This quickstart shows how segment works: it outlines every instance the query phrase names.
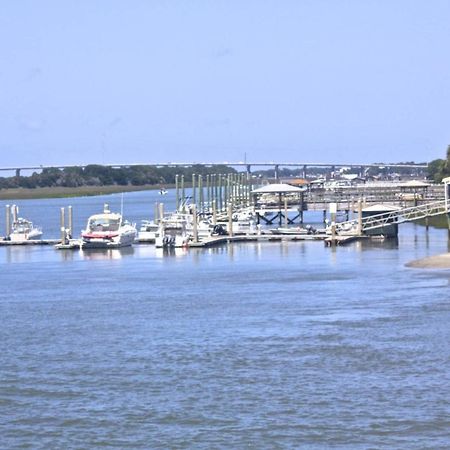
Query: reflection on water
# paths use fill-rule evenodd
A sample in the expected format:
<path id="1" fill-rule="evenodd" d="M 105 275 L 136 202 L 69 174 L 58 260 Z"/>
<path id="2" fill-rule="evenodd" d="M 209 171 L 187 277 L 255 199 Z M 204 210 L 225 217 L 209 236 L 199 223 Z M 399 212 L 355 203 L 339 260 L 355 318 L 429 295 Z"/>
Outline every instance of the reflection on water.
<path id="1" fill-rule="evenodd" d="M 126 256 L 132 256 L 134 253 L 134 248 L 131 246 L 126 247 L 115 249 L 89 249 L 81 250 L 80 253 L 81 257 L 86 260 L 117 260 L 121 259 Z"/>
<path id="2" fill-rule="evenodd" d="M 178 258 L 186 256 L 188 253 L 188 249 L 184 247 L 180 248 L 169 247 L 167 248 L 156 248 L 155 251 L 155 256 L 158 258 L 170 257 L 174 257 Z"/>

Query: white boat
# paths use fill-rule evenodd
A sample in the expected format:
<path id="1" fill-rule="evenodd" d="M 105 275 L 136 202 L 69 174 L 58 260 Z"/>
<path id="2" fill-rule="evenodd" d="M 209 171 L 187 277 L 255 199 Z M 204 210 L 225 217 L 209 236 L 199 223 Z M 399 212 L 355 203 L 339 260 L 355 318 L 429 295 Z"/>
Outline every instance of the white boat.
<path id="1" fill-rule="evenodd" d="M 104 212 L 100 214 L 93 215 L 89 217 L 86 229 L 82 231 L 80 248 L 84 249 L 95 248 L 118 248 L 132 245 L 137 235 L 137 231 L 134 225 L 123 219 L 122 215 L 117 213 L 113 213 L 108 209 L 108 205 L 105 205 Z"/>
<path id="2" fill-rule="evenodd" d="M 17 218 L 17 220 L 13 222 L 12 227 L 12 231 L 9 237 L 11 241 L 18 242 L 23 242 L 23 241 L 40 239 L 43 233 L 41 227 L 35 227 L 32 222 L 23 218 Z"/>
<path id="3" fill-rule="evenodd" d="M 138 241 L 143 242 L 154 242 L 159 233 L 159 224 L 151 220 L 142 220 L 141 225 L 139 229 L 138 236 Z"/>
<path id="4" fill-rule="evenodd" d="M 302 226 L 294 227 L 279 227 L 275 229 L 270 229 L 271 234 L 282 235 L 307 235 L 314 234 L 318 231 L 309 225 L 305 226 L 307 227 L 300 227 Z"/>
<path id="5" fill-rule="evenodd" d="M 159 231 L 158 235 L 155 239 L 155 244 L 156 248 L 176 248 L 187 247 L 192 237 L 190 223 L 188 219 L 188 215 L 176 213 L 160 220 L 159 227 Z"/>

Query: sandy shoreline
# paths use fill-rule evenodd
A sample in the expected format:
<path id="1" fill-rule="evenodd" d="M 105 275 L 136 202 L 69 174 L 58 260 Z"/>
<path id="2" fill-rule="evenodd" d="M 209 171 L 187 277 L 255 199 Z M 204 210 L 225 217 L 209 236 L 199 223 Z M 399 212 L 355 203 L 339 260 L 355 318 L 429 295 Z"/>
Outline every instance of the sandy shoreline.
<path id="1" fill-rule="evenodd" d="M 431 269 L 450 269 L 450 253 L 446 253 L 437 255 L 424 258 L 412 261 L 406 264 L 406 267 L 416 268 Z"/>

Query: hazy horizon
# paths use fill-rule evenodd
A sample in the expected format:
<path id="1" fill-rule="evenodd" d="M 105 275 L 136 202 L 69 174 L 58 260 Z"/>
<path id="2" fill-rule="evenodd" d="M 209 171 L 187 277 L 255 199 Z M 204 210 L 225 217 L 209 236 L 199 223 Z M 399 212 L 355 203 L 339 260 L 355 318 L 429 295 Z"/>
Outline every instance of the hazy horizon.
<path id="1" fill-rule="evenodd" d="M 263 1 L 171 2 L 153 1 L 39 2 L 25 1 L 4 3 L 0 17 L 0 80 L 1 84 L 0 133 L 1 166 L 69 164 L 147 163 L 177 161 L 199 162 L 248 161 L 289 161 L 353 163 L 427 162 L 444 156 L 450 140 L 447 113 L 450 95 L 448 47 L 450 43 L 450 2 L 439 0 L 427 3 L 416 1 Z"/>

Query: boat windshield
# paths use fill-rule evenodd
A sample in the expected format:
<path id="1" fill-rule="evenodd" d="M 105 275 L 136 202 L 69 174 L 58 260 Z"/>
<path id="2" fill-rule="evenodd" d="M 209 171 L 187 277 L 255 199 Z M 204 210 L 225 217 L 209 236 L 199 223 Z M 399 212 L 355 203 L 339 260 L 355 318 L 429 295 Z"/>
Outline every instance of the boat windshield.
<path id="1" fill-rule="evenodd" d="M 120 223 L 120 219 L 97 218 L 95 219 L 91 219 L 89 222 L 88 227 L 90 231 L 116 231 L 119 229 Z"/>

